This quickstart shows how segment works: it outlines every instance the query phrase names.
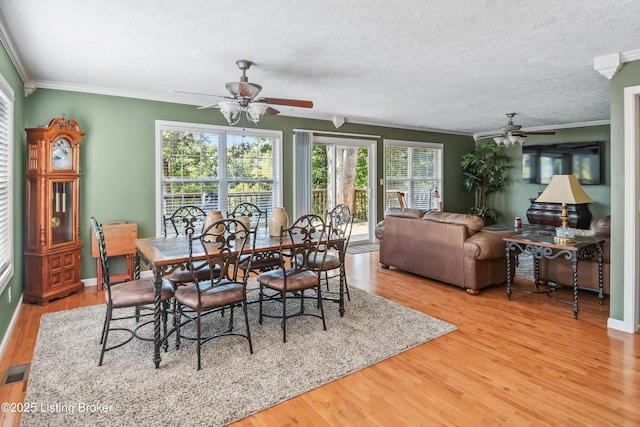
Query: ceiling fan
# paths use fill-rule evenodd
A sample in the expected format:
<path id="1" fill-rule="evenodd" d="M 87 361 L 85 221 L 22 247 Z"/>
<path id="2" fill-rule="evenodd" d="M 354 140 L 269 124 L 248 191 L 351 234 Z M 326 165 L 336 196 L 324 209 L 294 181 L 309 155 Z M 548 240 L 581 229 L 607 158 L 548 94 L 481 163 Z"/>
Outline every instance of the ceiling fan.
<path id="1" fill-rule="evenodd" d="M 515 125 L 513 122 L 513 118 L 517 113 L 507 113 L 506 115 L 509 119 L 508 124 L 499 128 L 499 130 L 493 131 L 475 133 L 473 136 L 476 142 L 482 139 L 493 138 L 497 145 L 513 146 L 516 143 L 523 145 L 529 135 L 554 135 L 555 131 L 521 131 L 521 125 Z"/>
<path id="2" fill-rule="evenodd" d="M 199 109 L 212 108 L 219 108 L 230 125 L 234 125 L 239 122 L 242 117 L 245 117 L 256 125 L 264 115 L 279 115 L 279 111 L 269 105 L 281 105 L 306 108 L 313 108 L 313 101 L 291 99 L 264 97 L 257 97 L 262 90 L 262 86 L 248 81 L 246 72 L 254 63 L 248 60 L 237 60 L 236 63 L 242 73 L 239 81 L 232 82 L 228 82 L 225 86 L 229 92 L 227 96 L 177 91 L 176 92 L 219 97 L 227 99 L 230 101 L 224 101 L 198 107 Z"/>

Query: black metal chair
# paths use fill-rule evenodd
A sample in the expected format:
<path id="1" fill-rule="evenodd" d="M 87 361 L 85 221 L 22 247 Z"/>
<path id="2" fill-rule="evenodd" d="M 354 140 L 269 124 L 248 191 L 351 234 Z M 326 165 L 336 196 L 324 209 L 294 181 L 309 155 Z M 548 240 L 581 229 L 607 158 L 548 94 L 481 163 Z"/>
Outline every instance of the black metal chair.
<path id="1" fill-rule="evenodd" d="M 197 340 L 197 369 L 201 370 L 201 345 L 215 338 L 226 336 L 242 336 L 248 340 L 250 353 L 253 353 L 247 310 L 246 287 L 246 277 L 238 279 L 238 266 L 241 254 L 249 237 L 249 231 L 240 221 L 232 219 L 223 219 L 210 225 L 200 234 L 189 236 L 189 265 L 192 270 L 192 283 L 178 288 L 175 292 L 179 319 L 176 336 L 176 347 L 180 347 L 181 339 Z M 219 312 L 221 317 L 225 308 L 230 308 L 230 313 L 228 327 L 221 331 L 217 330 L 202 337 L 202 321 L 204 316 L 213 316 Z M 233 332 L 234 310 L 235 306 L 241 306 L 244 314 L 246 333 Z M 184 326 L 195 322 L 195 335 L 185 335 Z M 203 262 L 195 262 L 194 257 L 199 255 L 207 259 Z M 205 270 L 209 273 L 206 280 L 201 280 L 201 272 Z M 191 310 L 185 312 L 185 307 Z"/>
<path id="2" fill-rule="evenodd" d="M 183 235 L 189 237 L 201 233 L 205 222 L 206 214 L 199 206 L 185 205 L 177 209 L 169 216 L 163 216 L 163 233 L 164 237 L 173 236 L 179 236 Z M 173 285 L 174 289 L 182 285 L 187 284 L 192 282 L 192 270 L 188 265 L 178 269 L 165 277 Z M 198 273 L 200 276 L 201 280 L 206 280 L 210 273 L 205 269 L 199 269 Z"/>
<path id="3" fill-rule="evenodd" d="M 347 204 L 338 204 L 331 210 L 327 212 L 327 217 L 326 222 L 328 227 L 329 239 L 334 238 L 341 238 L 346 240 L 339 246 L 338 250 L 330 250 L 324 258 L 324 262 L 319 268 L 324 275 L 324 281 L 327 291 L 330 289 L 329 283 L 329 279 L 339 277 L 343 284 L 348 299 L 350 300 L 350 295 L 346 275 L 343 264 L 350 239 L 354 217 Z M 330 271 L 340 270 L 337 274 L 329 275 Z"/>
<path id="4" fill-rule="evenodd" d="M 255 244 L 256 240 L 252 238 L 252 254 L 242 258 L 239 267 L 243 275 L 248 277 L 252 273 L 257 274 L 277 268 L 281 265 L 279 254 L 271 252 L 255 252 Z M 255 235 L 261 226 L 267 229 L 267 212 L 261 209 L 255 204 L 247 202 L 243 202 L 235 206 L 233 210 L 227 213 L 227 217 L 241 220 L 243 216 L 249 220 L 250 226 L 250 232 Z M 251 268 L 249 270 L 249 260 Z"/>
<path id="5" fill-rule="evenodd" d="M 322 217 L 313 214 L 300 217 L 287 229 L 282 230 L 280 238 L 280 268 L 262 273 L 257 278 L 259 285 L 259 323 L 263 324 L 263 317 L 269 317 L 282 319 L 283 341 L 287 341 L 287 320 L 291 318 L 304 315 L 317 317 L 322 319 L 323 329 L 327 330 L 321 295 L 320 282 L 320 271 L 318 266 L 322 266 L 323 257 L 326 253 L 327 248 L 325 223 Z M 263 307 L 264 300 L 275 301 L 283 305 L 281 315 L 264 313 Z M 311 298 L 316 299 L 316 304 L 320 311 L 320 314 L 305 311 L 305 300 Z M 299 301 L 299 309 L 293 313 L 287 313 L 287 302 L 293 299 Z M 310 288 L 316 291 L 315 296 L 307 297 L 304 292 Z M 266 287 L 278 293 L 274 295 L 268 295 L 264 292 Z M 286 248 L 290 242 L 294 247 Z M 290 258 L 290 262 L 286 265 L 286 258 Z M 311 258 L 315 262 L 308 262 Z"/>
<path id="6" fill-rule="evenodd" d="M 102 271 L 102 283 L 105 290 L 105 297 L 106 311 L 100 343 L 102 347 L 98 366 L 103 364 L 104 354 L 129 342 L 134 338 L 153 342 L 153 338 L 142 337 L 138 333 L 139 329 L 148 324 L 153 322 L 153 319 L 140 324 L 131 329 L 124 327 L 112 327 L 110 322 L 128 319 L 134 319 L 139 320 L 140 317 L 153 316 L 153 312 L 141 315 L 138 310 L 141 306 L 154 304 L 155 298 L 155 286 L 151 278 L 141 279 L 111 284 L 110 280 L 108 260 L 102 225 L 92 216 L 92 225 L 98 245 L 100 256 L 100 267 Z M 162 303 L 162 320 L 165 337 L 167 333 L 167 315 L 171 298 L 173 297 L 174 291 L 170 283 L 163 281 L 160 294 L 160 299 Z M 126 331 L 131 334 L 126 340 L 115 345 L 107 346 L 110 331 Z M 114 309 L 135 308 L 134 314 L 126 316 L 114 317 Z"/>

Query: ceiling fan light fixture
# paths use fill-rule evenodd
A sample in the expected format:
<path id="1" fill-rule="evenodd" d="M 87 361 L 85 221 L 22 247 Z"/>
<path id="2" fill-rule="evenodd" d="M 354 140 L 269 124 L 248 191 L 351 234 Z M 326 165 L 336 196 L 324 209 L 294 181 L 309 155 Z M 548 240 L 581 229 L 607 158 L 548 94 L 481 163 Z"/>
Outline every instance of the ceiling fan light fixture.
<path id="1" fill-rule="evenodd" d="M 499 146 L 503 144 L 506 146 L 507 145 L 505 139 L 505 137 L 495 137 L 493 138 L 495 142 L 498 146 Z"/>
<path id="2" fill-rule="evenodd" d="M 234 125 L 239 121 L 241 114 L 242 109 L 238 102 L 234 101 L 224 101 L 226 102 L 221 102 L 217 105 L 220 107 L 221 112 L 229 124 L 230 125 Z"/>
<path id="3" fill-rule="evenodd" d="M 511 146 L 512 146 L 519 141 L 520 137 L 517 135 L 510 134 L 508 135 L 508 139 L 509 141 Z"/>
<path id="4" fill-rule="evenodd" d="M 257 125 L 258 123 L 268 110 L 269 106 L 267 103 L 261 102 L 253 102 L 248 105 L 247 110 L 247 116 L 253 123 Z"/>

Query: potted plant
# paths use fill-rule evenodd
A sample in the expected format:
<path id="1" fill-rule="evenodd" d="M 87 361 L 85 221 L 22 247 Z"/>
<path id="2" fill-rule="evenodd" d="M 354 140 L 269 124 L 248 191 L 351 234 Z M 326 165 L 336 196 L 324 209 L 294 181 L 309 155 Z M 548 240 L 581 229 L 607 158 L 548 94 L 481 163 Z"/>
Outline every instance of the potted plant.
<path id="1" fill-rule="evenodd" d="M 512 182 L 507 175 L 507 170 L 512 167 L 509 163 L 509 159 L 504 152 L 502 148 L 492 142 L 487 142 L 478 143 L 474 150 L 462 156 L 461 165 L 463 172 L 462 186 L 467 191 L 474 191 L 475 199 L 475 206 L 470 209 L 469 213 L 482 217 L 487 224 L 495 222 L 497 218 L 497 213 L 486 205 L 488 195 L 492 193 L 499 193 L 504 191 Z"/>

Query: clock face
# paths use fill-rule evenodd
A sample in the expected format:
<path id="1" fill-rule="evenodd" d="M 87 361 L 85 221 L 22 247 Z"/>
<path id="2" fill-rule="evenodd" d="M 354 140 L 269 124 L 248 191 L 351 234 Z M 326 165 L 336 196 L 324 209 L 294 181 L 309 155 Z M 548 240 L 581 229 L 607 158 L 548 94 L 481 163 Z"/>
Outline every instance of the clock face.
<path id="1" fill-rule="evenodd" d="M 58 138 L 54 143 L 52 154 L 52 165 L 53 169 L 72 169 L 72 157 L 71 146 L 68 140 L 63 138 Z"/>

